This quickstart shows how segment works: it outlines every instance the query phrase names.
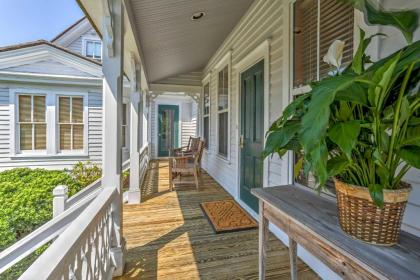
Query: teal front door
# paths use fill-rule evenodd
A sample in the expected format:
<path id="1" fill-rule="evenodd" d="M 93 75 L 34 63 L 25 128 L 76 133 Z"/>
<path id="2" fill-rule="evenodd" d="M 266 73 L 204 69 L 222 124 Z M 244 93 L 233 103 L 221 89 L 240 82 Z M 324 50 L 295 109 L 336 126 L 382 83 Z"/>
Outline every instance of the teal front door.
<path id="1" fill-rule="evenodd" d="M 251 194 L 251 189 L 256 188 L 261 188 L 263 185 L 263 161 L 261 155 L 263 149 L 264 139 L 264 61 L 261 61 L 250 68 L 241 74 L 241 105 L 240 109 L 241 115 L 241 127 L 240 131 L 241 135 L 241 154 L 240 194 L 241 200 L 258 213 L 258 199 Z"/>
<path id="2" fill-rule="evenodd" d="M 157 138 L 158 146 L 158 157 L 165 157 L 169 156 L 169 150 L 179 146 L 179 107 L 176 105 L 158 105 L 158 140 Z"/>

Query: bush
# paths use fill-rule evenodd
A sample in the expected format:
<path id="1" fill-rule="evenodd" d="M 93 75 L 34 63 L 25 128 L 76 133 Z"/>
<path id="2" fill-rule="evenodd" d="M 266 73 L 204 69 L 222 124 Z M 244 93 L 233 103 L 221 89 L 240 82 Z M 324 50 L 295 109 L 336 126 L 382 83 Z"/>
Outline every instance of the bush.
<path id="1" fill-rule="evenodd" d="M 0 251 L 9 246 L 16 241 L 29 233 L 52 218 L 52 190 L 58 185 L 64 185 L 68 186 L 70 196 L 82 189 L 83 185 L 70 175 L 64 171 L 39 169 L 19 168 L 6 171 L 0 173 Z"/>
<path id="2" fill-rule="evenodd" d="M 101 167 L 96 164 L 89 161 L 85 163 L 81 162 L 76 163 L 70 173 L 75 180 L 79 182 L 82 186 L 87 186 L 89 185 L 98 179 L 102 177 L 102 172 Z"/>

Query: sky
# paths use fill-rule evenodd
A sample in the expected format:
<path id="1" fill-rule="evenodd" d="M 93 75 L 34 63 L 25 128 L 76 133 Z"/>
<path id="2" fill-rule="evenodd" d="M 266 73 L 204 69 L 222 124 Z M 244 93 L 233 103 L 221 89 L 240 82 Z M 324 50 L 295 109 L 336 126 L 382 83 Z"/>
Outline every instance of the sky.
<path id="1" fill-rule="evenodd" d="M 50 40 L 79 19 L 84 16 L 75 0 L 0 0 L 0 47 L 22 43 L 41 39 Z"/>

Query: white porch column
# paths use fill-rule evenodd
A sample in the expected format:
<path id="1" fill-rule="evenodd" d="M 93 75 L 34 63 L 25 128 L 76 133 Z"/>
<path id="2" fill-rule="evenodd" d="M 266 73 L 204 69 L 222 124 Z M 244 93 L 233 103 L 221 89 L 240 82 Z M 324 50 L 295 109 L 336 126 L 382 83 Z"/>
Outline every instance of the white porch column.
<path id="1" fill-rule="evenodd" d="M 139 151 L 140 147 L 139 142 L 141 136 L 140 134 L 139 123 L 140 117 L 139 113 L 140 93 L 140 77 L 139 64 L 135 61 L 134 57 L 131 58 L 132 70 L 131 81 L 130 104 L 130 178 L 128 196 L 128 204 L 140 204 L 140 162 Z"/>
<path id="2" fill-rule="evenodd" d="M 121 194 L 122 131 L 122 106 L 123 84 L 123 51 L 124 47 L 123 40 L 123 9 L 122 0 L 103 0 L 103 5 L 104 9 L 103 13 L 103 72 L 104 76 L 103 81 L 103 148 L 102 167 L 103 171 L 102 184 L 103 188 L 113 188 L 117 187 Z M 118 276 L 123 274 L 124 264 L 124 241 L 122 237 L 122 199 L 120 196 L 112 205 L 114 226 L 119 234 L 112 241 L 111 253 L 116 267 L 114 271 L 114 276 Z"/>

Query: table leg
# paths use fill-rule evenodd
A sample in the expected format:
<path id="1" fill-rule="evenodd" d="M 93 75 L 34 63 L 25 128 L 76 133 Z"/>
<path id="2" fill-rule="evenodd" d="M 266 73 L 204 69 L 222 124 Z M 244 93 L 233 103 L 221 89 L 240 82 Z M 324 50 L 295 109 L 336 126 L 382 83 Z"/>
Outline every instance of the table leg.
<path id="1" fill-rule="evenodd" d="M 293 280 L 297 280 L 297 243 L 293 239 L 289 237 L 289 255 L 290 261 L 291 279 Z"/>
<path id="2" fill-rule="evenodd" d="M 259 279 L 261 280 L 265 280 L 266 262 L 267 246 L 269 234 L 268 226 L 269 224 L 268 219 L 264 217 L 263 204 L 263 203 L 260 199 L 259 206 L 260 219 L 259 228 Z"/>

